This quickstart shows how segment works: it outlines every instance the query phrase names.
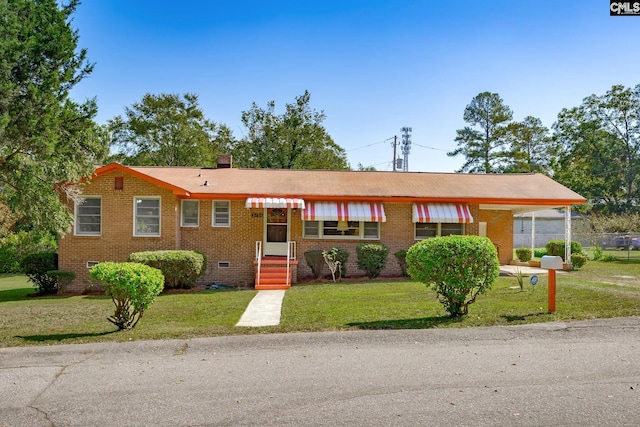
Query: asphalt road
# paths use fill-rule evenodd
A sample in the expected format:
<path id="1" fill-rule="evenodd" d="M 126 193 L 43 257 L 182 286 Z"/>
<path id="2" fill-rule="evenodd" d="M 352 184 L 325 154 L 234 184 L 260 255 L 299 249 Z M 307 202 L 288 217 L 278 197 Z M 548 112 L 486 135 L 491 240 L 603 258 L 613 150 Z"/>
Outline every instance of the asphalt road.
<path id="1" fill-rule="evenodd" d="M 0 349 L 0 426 L 179 426 L 236 425 L 398 426 L 405 425 L 454 426 L 523 425 L 615 426 L 640 425 L 640 317 L 507 327 L 436 330 L 372 331 L 286 334 L 178 340 Z"/>

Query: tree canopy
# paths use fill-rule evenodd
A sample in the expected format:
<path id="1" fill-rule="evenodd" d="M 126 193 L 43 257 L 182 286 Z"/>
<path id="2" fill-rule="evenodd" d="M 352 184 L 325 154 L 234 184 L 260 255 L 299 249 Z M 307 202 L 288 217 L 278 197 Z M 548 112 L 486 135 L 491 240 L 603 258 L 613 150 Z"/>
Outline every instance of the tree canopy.
<path id="1" fill-rule="evenodd" d="M 110 144 L 115 153 L 111 159 L 129 165 L 186 166 L 198 166 L 209 167 L 215 165 L 216 155 L 227 152 L 232 138 L 230 130 L 224 125 L 218 125 L 207 119 L 198 104 L 198 96 L 188 93 L 183 95 L 171 94 L 145 94 L 140 102 L 135 103 L 130 107 L 126 107 L 124 116 L 117 116 L 110 120 L 107 126 L 111 136 Z"/>
<path id="2" fill-rule="evenodd" d="M 506 129 L 506 139 L 508 142 L 508 154 L 505 160 L 504 172 L 511 173 L 531 173 L 535 172 L 544 173 L 548 173 L 550 165 L 550 158 L 552 154 L 551 138 L 549 134 L 549 130 L 544 126 L 539 118 L 528 116 L 520 122 L 513 122 L 508 125 Z"/>
<path id="3" fill-rule="evenodd" d="M 465 156 L 465 162 L 457 172 L 470 172 L 491 173 L 500 171 L 507 153 L 506 126 L 511 120 L 513 115 L 511 109 L 505 105 L 501 97 L 497 93 L 483 92 L 472 99 L 471 103 L 466 107 L 463 116 L 465 121 L 476 128 L 468 126 L 456 131 L 457 135 L 455 139 L 458 148 L 446 154 L 451 157 L 461 155 Z"/>
<path id="4" fill-rule="evenodd" d="M 0 27 L 0 203 L 5 203 L 15 212 L 27 217 L 32 227 L 61 232 L 67 230 L 71 223 L 71 215 L 53 190 L 55 186 L 73 198 L 78 196 L 74 187 L 64 183 L 77 182 L 83 177 L 91 175 L 95 164 L 102 161 L 108 150 L 99 137 L 99 130 L 93 119 L 98 111 L 95 99 L 79 103 L 70 99 L 69 91 L 93 70 L 93 65 L 87 61 L 87 52 L 83 49 L 78 50 L 78 33 L 69 24 L 79 2 L 74 1 L 62 6 L 55 0 L 13 0 L 0 2 L 0 16 L 2 20 Z"/>
<path id="5" fill-rule="evenodd" d="M 557 158 L 553 166 L 555 179 L 591 200 L 594 209 L 606 213 L 622 213 L 636 211 L 640 195 L 640 84 L 633 88 L 626 88 L 621 85 L 615 85 L 603 95 L 592 95 L 585 98 L 580 106 L 562 110 L 554 127 Z"/>
<path id="6" fill-rule="evenodd" d="M 309 91 L 302 95 L 296 98 L 294 103 L 286 104 L 285 112 L 279 115 L 275 113 L 275 101 L 268 102 L 266 110 L 253 103 L 251 109 L 242 113 L 242 121 L 247 130 L 247 136 L 234 143 L 233 150 L 234 162 L 241 167 L 283 169 L 348 169 L 345 150 L 335 143 L 322 124 L 325 118 L 324 112 L 311 109 Z"/>

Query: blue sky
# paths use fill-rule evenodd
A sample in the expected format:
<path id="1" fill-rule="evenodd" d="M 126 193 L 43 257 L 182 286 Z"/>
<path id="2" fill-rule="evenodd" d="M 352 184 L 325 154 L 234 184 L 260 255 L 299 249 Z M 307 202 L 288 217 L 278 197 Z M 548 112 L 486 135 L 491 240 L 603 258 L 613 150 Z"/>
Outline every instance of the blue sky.
<path id="1" fill-rule="evenodd" d="M 306 90 L 310 91 L 312 108 L 326 112 L 325 127 L 336 143 L 346 150 L 350 164 L 374 165 L 378 170 L 391 170 L 392 145 L 384 140 L 397 135 L 404 126 L 412 127 L 413 144 L 409 158 L 409 171 L 453 172 L 463 164 L 463 157 L 447 157 L 446 152 L 454 149 L 456 130 L 464 127 L 463 109 L 480 91 L 498 92 L 519 121 L 529 114 L 539 118 L 550 128 L 562 108 L 578 106 L 586 95 L 605 93 L 613 84 L 639 85 L 640 55 L 635 45 L 640 38 L 640 16 L 610 17 L 608 0 L 550 0 L 520 1 L 508 0 L 442 1 L 398 0 L 244 1 L 84 0 L 73 17 L 73 26 L 80 32 L 79 46 L 87 49 L 90 61 L 97 63 L 94 72 L 74 89 L 72 95 L 77 101 L 96 96 L 99 107 L 98 122 L 104 123 L 147 94 L 195 92 L 208 119 L 228 125 L 238 138 L 244 134 L 240 114 L 254 102 L 263 107 L 273 99 L 278 113 Z"/>

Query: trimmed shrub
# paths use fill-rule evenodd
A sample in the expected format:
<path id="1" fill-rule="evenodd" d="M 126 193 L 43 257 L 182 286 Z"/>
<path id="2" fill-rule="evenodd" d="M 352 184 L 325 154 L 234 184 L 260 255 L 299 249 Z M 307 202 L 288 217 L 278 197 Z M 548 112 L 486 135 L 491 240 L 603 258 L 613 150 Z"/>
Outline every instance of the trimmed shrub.
<path id="1" fill-rule="evenodd" d="M 65 292 L 66 288 L 75 278 L 75 273 L 70 271 L 62 270 L 53 270 L 45 272 L 48 276 L 55 281 L 58 292 L 63 293 Z"/>
<path id="2" fill-rule="evenodd" d="M 58 269 L 58 255 L 54 252 L 40 252 L 25 256 L 21 261 L 20 265 L 22 272 L 26 274 L 39 294 L 43 295 L 50 294 L 54 294 L 58 291 L 56 279 L 49 276 L 47 272 Z"/>
<path id="3" fill-rule="evenodd" d="M 319 250 L 312 250 L 304 252 L 304 257 L 307 264 L 312 271 L 313 277 L 317 279 L 321 276 L 323 268 L 325 264 L 323 253 L 323 251 Z"/>
<path id="4" fill-rule="evenodd" d="M 565 240 L 550 240 L 546 245 L 547 255 L 554 256 L 559 256 L 563 258 L 563 261 L 567 261 L 564 259 L 565 255 Z M 571 254 L 582 253 L 583 251 L 582 245 L 576 241 L 571 241 L 570 246 Z"/>
<path id="5" fill-rule="evenodd" d="M 357 245 L 356 249 L 358 261 L 358 268 L 366 271 L 369 278 L 373 278 L 377 277 L 386 265 L 389 250 L 388 246 L 381 243 L 361 243 Z"/>
<path id="6" fill-rule="evenodd" d="M 468 314 L 468 306 L 475 302 L 477 295 L 484 293 L 489 289 L 499 274 L 499 262 L 496 248 L 487 237 L 452 235 L 423 240 L 409 248 L 406 258 L 408 266 L 408 272 L 412 279 L 425 283 L 437 292 L 439 301 L 452 318 Z"/>
<path id="7" fill-rule="evenodd" d="M 577 270 L 581 268 L 586 264 L 588 259 L 586 255 L 577 253 L 575 253 L 571 255 L 571 259 L 572 269 Z"/>
<path id="8" fill-rule="evenodd" d="M 90 277 L 95 280 L 100 280 L 105 288 L 105 294 L 110 296 L 116 307 L 114 315 L 107 320 L 117 326 L 119 330 L 130 329 L 134 328 L 142 317 L 145 311 L 163 289 L 164 277 L 159 269 L 153 268 L 143 264 L 131 262 L 120 263 L 110 262 L 105 262 L 93 266 L 90 270 Z"/>
<path id="9" fill-rule="evenodd" d="M 396 258 L 401 269 L 401 275 L 404 277 L 408 277 L 407 269 L 407 265 L 406 258 L 407 250 L 402 249 L 394 253 L 394 255 Z"/>
<path id="10" fill-rule="evenodd" d="M 593 249 L 593 260 L 598 260 L 602 259 L 603 255 L 603 249 L 599 246 L 594 246 Z"/>
<path id="11" fill-rule="evenodd" d="M 22 271 L 20 265 L 21 260 L 27 255 L 40 252 L 55 252 L 57 249 L 57 243 L 54 236 L 49 233 L 45 233 L 30 231 L 28 232 L 22 230 L 16 233 L 9 234 L 0 239 L 0 273 L 19 273 Z"/>
<path id="12" fill-rule="evenodd" d="M 534 251 L 534 257 L 539 258 L 540 258 L 543 256 L 547 255 L 547 251 L 546 248 L 535 248 Z"/>
<path id="13" fill-rule="evenodd" d="M 524 262 L 528 262 L 532 257 L 532 252 L 530 248 L 517 248 L 515 251 L 517 257 L 519 261 Z"/>
<path id="14" fill-rule="evenodd" d="M 337 250 L 336 255 L 336 259 L 340 262 L 339 267 L 340 277 L 344 278 L 347 277 L 347 266 L 346 266 L 350 253 L 347 249 L 341 248 L 334 248 Z"/>
<path id="15" fill-rule="evenodd" d="M 165 280 L 165 288 L 190 288 L 194 286 L 197 280 L 206 270 L 206 257 L 202 254 L 194 251 L 180 250 L 166 250 L 162 251 L 150 251 L 133 253 L 129 255 L 129 261 L 143 264 L 160 270 L 164 276 Z"/>

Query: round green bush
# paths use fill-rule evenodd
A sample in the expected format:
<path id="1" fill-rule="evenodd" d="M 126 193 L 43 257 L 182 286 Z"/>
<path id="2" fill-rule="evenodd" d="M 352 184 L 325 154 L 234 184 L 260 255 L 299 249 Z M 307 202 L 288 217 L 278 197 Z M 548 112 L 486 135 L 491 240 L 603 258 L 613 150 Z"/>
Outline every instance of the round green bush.
<path id="1" fill-rule="evenodd" d="M 313 277 L 317 279 L 321 276 L 322 270 L 325 264 L 322 250 L 311 250 L 304 252 L 304 258 L 312 272 Z"/>
<path id="2" fill-rule="evenodd" d="M 571 255 L 571 259 L 572 269 L 577 270 L 581 268 L 586 264 L 588 259 L 586 255 L 577 253 L 575 253 Z"/>
<path id="3" fill-rule="evenodd" d="M 401 269 L 401 274 L 404 278 L 408 276 L 407 269 L 407 265 L 406 258 L 407 250 L 403 249 L 395 252 L 394 255 L 396 258 Z"/>
<path id="4" fill-rule="evenodd" d="M 528 262 L 532 257 L 532 252 L 530 248 L 519 248 L 517 249 L 516 250 L 516 255 L 519 261 L 524 262 Z"/>
<path id="5" fill-rule="evenodd" d="M 56 279 L 47 274 L 47 272 L 58 269 L 58 254 L 54 252 L 40 252 L 25 256 L 20 263 L 21 270 L 27 275 L 29 279 L 34 285 L 39 294 L 55 294 L 58 290 Z"/>
<path id="6" fill-rule="evenodd" d="M 549 240 L 546 245 L 546 249 L 547 255 L 554 256 L 559 256 L 563 258 L 563 261 L 565 261 L 565 240 Z M 571 241 L 570 246 L 570 250 L 571 254 L 582 253 L 583 251 L 582 245 L 576 241 Z"/>
<path id="7" fill-rule="evenodd" d="M 131 253 L 129 256 L 129 261 L 143 264 L 161 270 L 165 278 L 165 288 L 191 288 L 195 285 L 197 280 L 206 270 L 206 257 L 200 252 L 185 250 L 161 250 L 159 251 L 148 251 Z"/>
<path id="8" fill-rule="evenodd" d="M 377 277 L 386 265 L 389 250 L 388 246 L 381 243 L 362 243 L 357 245 L 356 250 L 358 261 L 358 268 L 366 271 L 369 278 L 373 278 Z"/>
<path id="9" fill-rule="evenodd" d="M 451 317 L 457 317 L 468 314 L 468 306 L 473 303 L 478 295 L 486 292 L 498 276 L 500 270 L 497 249 L 487 237 L 453 235 L 423 240 L 409 248 L 406 257 L 409 274 L 413 280 L 420 281 L 430 286 L 437 292 L 439 300 Z"/>
<path id="10" fill-rule="evenodd" d="M 90 278 L 100 280 L 105 288 L 106 295 L 110 296 L 116 307 L 115 314 L 107 320 L 117 326 L 119 330 L 134 328 L 146 310 L 163 289 L 164 277 L 160 270 L 143 264 L 132 262 L 118 263 L 112 262 L 98 263 L 90 269 Z"/>

